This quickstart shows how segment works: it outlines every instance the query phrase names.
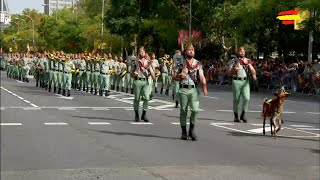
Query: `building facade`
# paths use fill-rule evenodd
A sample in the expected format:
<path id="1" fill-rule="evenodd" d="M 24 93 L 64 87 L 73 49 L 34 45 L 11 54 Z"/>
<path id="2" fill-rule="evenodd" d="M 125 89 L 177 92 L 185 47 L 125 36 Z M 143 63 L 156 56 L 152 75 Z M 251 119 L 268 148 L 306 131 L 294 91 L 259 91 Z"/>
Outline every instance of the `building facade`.
<path id="1" fill-rule="evenodd" d="M 58 9 L 61 9 L 65 7 L 68 8 L 72 8 L 77 5 L 75 4 L 78 3 L 79 0 L 44 0 L 44 13 L 48 15 L 52 15 L 52 13 Z"/>
<path id="2" fill-rule="evenodd" d="M 1 29 L 7 26 L 11 21 L 11 15 L 9 9 L 8 4 L 6 0 L 0 0 L 0 25 Z"/>

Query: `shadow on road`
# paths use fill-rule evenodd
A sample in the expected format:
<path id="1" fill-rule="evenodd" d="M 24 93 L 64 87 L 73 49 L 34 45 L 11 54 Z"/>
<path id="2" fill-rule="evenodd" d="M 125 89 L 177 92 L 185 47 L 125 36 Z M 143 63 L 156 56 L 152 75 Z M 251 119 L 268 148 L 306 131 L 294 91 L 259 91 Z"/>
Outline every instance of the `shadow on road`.
<path id="1" fill-rule="evenodd" d="M 253 134 L 238 132 L 228 132 L 227 136 L 228 135 L 232 136 L 245 137 L 253 137 L 270 138 L 274 138 L 269 134 L 265 135 L 261 134 Z M 308 138 L 292 137 L 287 137 L 281 136 L 281 132 L 277 138 L 278 140 L 281 139 L 290 139 L 303 140 L 319 142 L 320 140 L 319 138 Z"/>
<path id="2" fill-rule="evenodd" d="M 130 136 L 145 137 L 157 138 L 166 139 L 178 140 L 181 138 L 173 137 L 168 137 L 160 136 L 149 134 L 140 134 L 136 133 L 122 132 L 118 132 L 106 131 L 98 130 L 90 129 L 90 130 L 102 133 L 110 134 L 115 135 L 126 136 Z"/>

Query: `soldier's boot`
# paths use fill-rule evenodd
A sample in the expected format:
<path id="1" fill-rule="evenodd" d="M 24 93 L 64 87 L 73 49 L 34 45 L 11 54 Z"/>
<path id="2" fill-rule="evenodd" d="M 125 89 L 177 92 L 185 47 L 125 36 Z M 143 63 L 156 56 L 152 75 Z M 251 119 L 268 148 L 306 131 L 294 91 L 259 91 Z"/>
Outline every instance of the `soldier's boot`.
<path id="1" fill-rule="evenodd" d="M 105 95 L 106 97 L 109 96 L 109 93 L 106 89 L 105 91 Z"/>
<path id="2" fill-rule="evenodd" d="M 136 122 L 140 122 L 139 113 L 138 111 L 135 111 L 135 120 Z"/>
<path id="3" fill-rule="evenodd" d="M 45 86 L 45 90 L 49 89 L 48 88 L 48 85 L 47 84 L 43 85 Z"/>
<path id="4" fill-rule="evenodd" d="M 241 119 L 245 124 L 247 121 L 247 117 L 246 119 L 245 112 L 243 110 L 240 117 L 240 121 Z"/>
<path id="5" fill-rule="evenodd" d="M 175 100 L 175 96 L 173 92 L 172 97 L 172 99 Z"/>
<path id="6" fill-rule="evenodd" d="M 84 85 L 82 90 L 85 91 L 86 89 Z"/>
<path id="7" fill-rule="evenodd" d="M 193 141 L 197 141 L 197 137 L 194 131 L 194 129 L 195 125 L 192 123 L 190 123 L 190 126 L 188 135 L 191 139 Z"/>
<path id="8" fill-rule="evenodd" d="M 166 95 L 168 96 L 169 95 L 169 91 L 170 90 L 166 89 L 165 94 Z"/>
<path id="9" fill-rule="evenodd" d="M 28 84 L 29 83 L 29 79 L 27 78 L 25 78 L 25 80 Z"/>
<path id="10" fill-rule="evenodd" d="M 155 87 L 155 93 L 158 93 L 157 87 Z"/>
<path id="11" fill-rule="evenodd" d="M 146 111 L 144 109 L 142 115 L 141 120 L 142 120 L 146 122 L 149 122 L 149 120 L 146 115 Z"/>
<path id="12" fill-rule="evenodd" d="M 163 94 L 163 87 L 161 87 L 160 94 Z"/>
<path id="13" fill-rule="evenodd" d="M 71 83 L 71 87 L 73 90 L 75 86 L 74 83 Z"/>
<path id="14" fill-rule="evenodd" d="M 100 96 L 103 96 L 103 90 L 100 90 L 99 93 Z"/>
<path id="15" fill-rule="evenodd" d="M 127 87 L 125 92 L 128 93 L 128 89 Z"/>
<path id="16" fill-rule="evenodd" d="M 66 90 L 64 88 L 62 94 L 64 96 L 66 96 Z"/>
<path id="17" fill-rule="evenodd" d="M 114 90 L 115 87 L 113 86 L 115 85 L 111 85 L 111 90 Z"/>
<path id="18" fill-rule="evenodd" d="M 70 90 L 67 90 L 67 97 L 70 97 Z"/>
<path id="19" fill-rule="evenodd" d="M 187 127 L 185 126 L 181 126 L 182 131 L 181 138 L 183 140 L 188 140 L 187 129 Z"/>
<path id="20" fill-rule="evenodd" d="M 91 88 L 90 91 L 91 94 L 93 94 L 93 88 Z"/>
<path id="21" fill-rule="evenodd" d="M 54 87 L 54 93 L 56 93 L 56 87 Z"/>
<path id="22" fill-rule="evenodd" d="M 135 93 L 133 92 L 133 88 L 131 88 L 131 94 Z"/>
<path id="23" fill-rule="evenodd" d="M 179 105 L 178 101 L 175 101 L 176 105 L 175 104 L 175 108 L 178 108 L 179 106 Z"/>
<path id="24" fill-rule="evenodd" d="M 61 94 L 61 88 L 58 89 L 58 94 Z"/>
<path id="25" fill-rule="evenodd" d="M 154 96 L 152 92 L 150 95 L 150 100 L 152 100 Z"/>
<path id="26" fill-rule="evenodd" d="M 234 113 L 234 122 L 240 122 L 238 115 L 238 113 Z"/>
<path id="27" fill-rule="evenodd" d="M 87 87 L 86 90 L 86 92 L 89 92 L 89 87 Z"/>
<path id="28" fill-rule="evenodd" d="M 121 92 L 124 92 L 124 87 L 121 87 Z"/>
<path id="29" fill-rule="evenodd" d="M 40 82 L 36 81 L 36 87 L 38 87 L 38 83 Z"/>
<path id="30" fill-rule="evenodd" d="M 48 92 L 51 92 L 51 85 L 49 85 L 48 90 Z"/>
<path id="31" fill-rule="evenodd" d="M 117 92 L 119 92 L 119 86 L 117 86 L 116 89 Z"/>
<path id="32" fill-rule="evenodd" d="M 97 95 L 97 89 L 95 89 L 94 95 Z"/>

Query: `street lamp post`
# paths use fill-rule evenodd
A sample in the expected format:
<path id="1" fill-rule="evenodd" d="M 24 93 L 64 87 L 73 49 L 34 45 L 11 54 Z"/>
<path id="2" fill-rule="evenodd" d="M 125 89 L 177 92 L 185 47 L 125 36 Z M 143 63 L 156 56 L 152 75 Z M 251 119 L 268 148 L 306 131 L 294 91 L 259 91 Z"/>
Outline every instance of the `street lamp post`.
<path id="1" fill-rule="evenodd" d="M 33 49 L 35 45 L 34 46 L 35 42 L 35 37 L 34 24 L 34 20 L 29 16 L 27 15 L 23 15 L 29 18 L 31 20 L 32 24 L 33 38 L 32 43 L 33 41 Z"/>
<path id="2" fill-rule="evenodd" d="M 24 26 L 26 28 L 27 25 L 26 24 L 27 24 L 25 19 L 22 19 L 17 17 L 14 19 L 19 20 L 23 20 L 25 24 Z"/>

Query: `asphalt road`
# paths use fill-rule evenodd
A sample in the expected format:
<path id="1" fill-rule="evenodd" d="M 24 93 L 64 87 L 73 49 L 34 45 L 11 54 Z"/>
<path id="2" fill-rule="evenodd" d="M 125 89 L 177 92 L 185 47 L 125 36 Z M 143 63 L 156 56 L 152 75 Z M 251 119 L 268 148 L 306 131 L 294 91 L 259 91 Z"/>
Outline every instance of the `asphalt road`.
<path id="1" fill-rule="evenodd" d="M 35 87 L 35 82 L 25 83 L 6 78 L 4 72 L 1 72 L 1 180 L 49 180 L 62 179 L 75 180 L 128 179 L 132 180 L 175 179 L 244 179 L 319 179 L 320 175 L 320 138 L 320 124 L 319 102 L 313 97 L 290 97 L 286 100 L 283 129 L 276 140 L 270 137 L 270 131 L 266 136 L 262 135 L 261 105 L 264 97 L 272 97 L 272 93 L 252 93 L 248 116 L 248 123 L 234 123 L 232 109 L 232 92 L 228 89 L 210 88 L 209 97 L 201 96 L 199 117 L 196 126 L 196 132 L 199 138 L 196 142 L 180 140 L 179 110 L 175 108 L 170 96 L 158 95 L 151 101 L 148 115 L 150 123 L 133 124 L 134 114 L 132 106 L 133 96 L 129 94 L 115 92 L 109 97 L 95 96 L 85 92 L 73 90 L 70 98 L 60 96 Z"/>

